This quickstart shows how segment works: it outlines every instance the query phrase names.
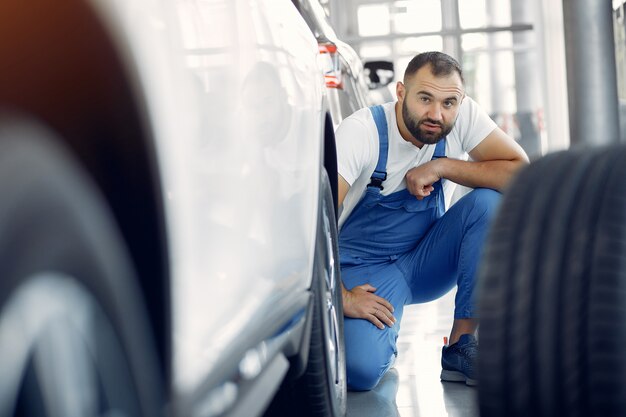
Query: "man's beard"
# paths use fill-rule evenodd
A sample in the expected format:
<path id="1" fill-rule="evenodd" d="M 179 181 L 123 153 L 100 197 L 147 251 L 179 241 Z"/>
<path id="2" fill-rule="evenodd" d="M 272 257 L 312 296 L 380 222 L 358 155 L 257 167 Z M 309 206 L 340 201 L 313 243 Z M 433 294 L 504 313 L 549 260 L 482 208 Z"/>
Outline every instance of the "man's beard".
<path id="1" fill-rule="evenodd" d="M 408 109 L 406 105 L 406 101 L 403 101 L 402 108 L 402 114 L 404 123 L 412 136 L 420 142 L 426 144 L 435 144 L 451 132 L 454 124 L 446 125 L 441 122 L 426 118 L 427 119 L 418 120 L 409 114 Z M 439 126 L 441 129 L 439 133 L 426 131 L 422 131 L 420 127 L 422 123 L 427 123 Z"/>

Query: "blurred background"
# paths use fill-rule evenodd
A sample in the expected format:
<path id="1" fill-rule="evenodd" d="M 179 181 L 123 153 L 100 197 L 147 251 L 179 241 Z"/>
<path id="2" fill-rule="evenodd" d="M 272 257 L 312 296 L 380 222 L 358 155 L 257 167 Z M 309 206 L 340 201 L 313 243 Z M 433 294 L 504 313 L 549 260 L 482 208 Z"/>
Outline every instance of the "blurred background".
<path id="1" fill-rule="evenodd" d="M 400 80 L 407 63 L 418 52 L 429 50 L 442 50 L 458 59 L 464 70 L 468 94 L 478 101 L 492 116 L 500 126 L 520 143 L 532 159 L 549 152 L 566 148 L 570 145 L 567 105 L 568 97 L 564 35 L 564 7 L 575 7 L 573 2 L 529 0 L 321 0 L 338 36 L 353 47 L 364 61 L 383 59 L 392 60 L 396 69 L 395 80 Z M 613 0 L 613 19 L 619 100 L 626 98 L 626 69 L 624 63 L 625 33 L 623 0 Z M 393 82 L 389 87 L 390 95 L 395 94 Z"/>

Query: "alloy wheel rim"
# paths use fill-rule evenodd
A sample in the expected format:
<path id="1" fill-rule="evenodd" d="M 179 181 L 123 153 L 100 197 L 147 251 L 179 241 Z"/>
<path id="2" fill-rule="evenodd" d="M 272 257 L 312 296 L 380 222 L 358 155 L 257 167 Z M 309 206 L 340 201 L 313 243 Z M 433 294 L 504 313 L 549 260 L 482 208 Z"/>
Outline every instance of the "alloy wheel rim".
<path id="1" fill-rule="evenodd" d="M 111 409 L 101 410 L 101 406 L 116 395 L 110 395 L 114 388 L 111 383 L 107 383 L 106 369 L 100 369 L 96 355 L 99 350 L 98 341 L 104 335 L 116 339 L 113 329 L 95 300 L 77 281 L 65 275 L 54 273 L 40 273 L 25 280 L 13 293 L 3 308 L 0 317 L 0 351 L 9 353 L 0 357 L 0 367 L 3 371 L 3 380 L 0 384 L 0 416 L 12 416 L 17 405 L 21 385 L 27 369 L 32 366 L 37 386 L 40 390 L 44 408 L 50 416 L 79 417 L 89 415 L 111 416 L 122 417 L 127 415 L 113 405 Z"/>
<path id="2" fill-rule="evenodd" d="M 327 257 L 326 267 L 324 272 L 326 288 L 325 287 L 326 313 L 327 318 L 326 322 L 327 330 L 325 333 L 327 338 L 326 342 L 330 358 L 330 364 L 332 380 L 334 383 L 334 393 L 339 400 L 341 409 L 344 409 L 346 400 L 342 387 L 344 385 L 345 375 L 342 375 L 341 353 L 339 347 L 340 343 L 338 313 L 333 301 L 337 299 L 336 288 L 336 282 L 337 278 L 336 263 L 331 232 L 330 221 L 328 213 L 324 212 L 323 220 L 324 222 L 324 230 L 326 239 Z"/>

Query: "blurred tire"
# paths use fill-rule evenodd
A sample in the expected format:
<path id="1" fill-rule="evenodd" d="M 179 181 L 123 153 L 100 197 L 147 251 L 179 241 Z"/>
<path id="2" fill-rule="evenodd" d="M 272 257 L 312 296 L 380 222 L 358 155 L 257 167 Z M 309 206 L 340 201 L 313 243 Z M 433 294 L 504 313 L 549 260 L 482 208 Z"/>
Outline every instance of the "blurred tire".
<path id="1" fill-rule="evenodd" d="M 106 205 L 81 169 L 61 147 L 50 131 L 23 119 L 2 117 L 0 123 L 0 273 L 0 416 L 51 416 L 80 417 L 89 415 L 126 416 L 157 416 L 162 414 L 162 388 L 142 300 L 122 241 Z"/>
<path id="2" fill-rule="evenodd" d="M 599 149 L 583 149 L 552 154 L 537 161 L 521 173 L 506 192 L 486 246 L 479 279 L 480 315 L 479 395 L 481 416 L 626 416 L 626 242 L 626 149 L 623 145 Z"/>

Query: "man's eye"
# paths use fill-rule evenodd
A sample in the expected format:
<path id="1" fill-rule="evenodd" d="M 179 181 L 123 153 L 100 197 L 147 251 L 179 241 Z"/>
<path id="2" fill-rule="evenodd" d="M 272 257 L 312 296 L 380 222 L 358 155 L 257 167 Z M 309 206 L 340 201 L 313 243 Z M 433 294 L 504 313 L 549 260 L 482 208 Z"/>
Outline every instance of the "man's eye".
<path id="1" fill-rule="evenodd" d="M 422 102 L 426 102 L 425 103 L 430 101 L 430 98 L 426 97 L 422 97 L 420 98 Z"/>
<path id="2" fill-rule="evenodd" d="M 446 101 L 445 103 L 444 101 L 444 107 L 449 108 L 453 107 L 454 103 L 455 102 L 450 101 Z"/>

